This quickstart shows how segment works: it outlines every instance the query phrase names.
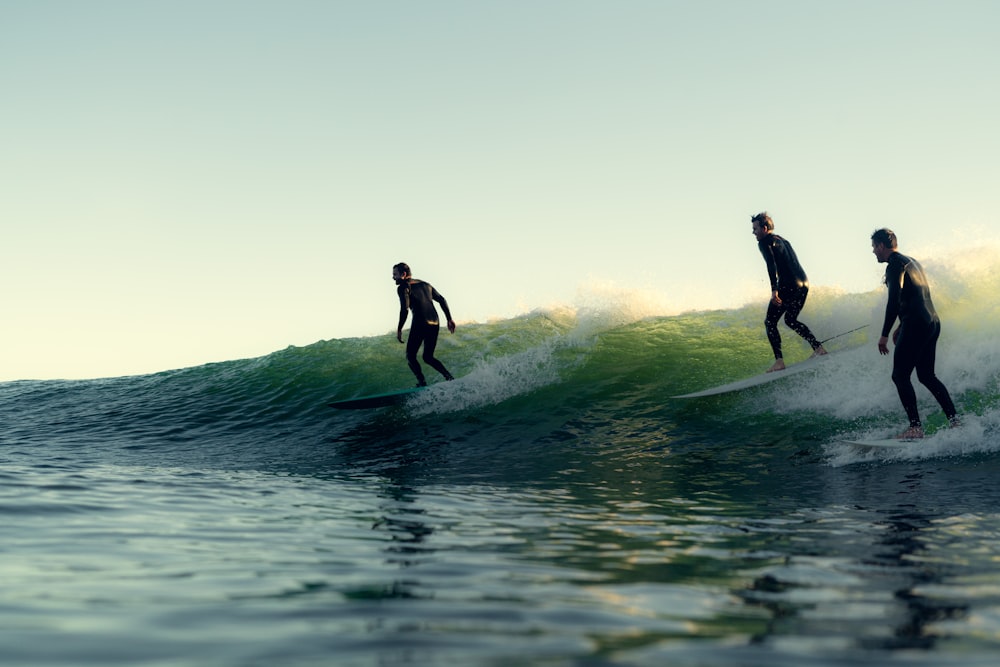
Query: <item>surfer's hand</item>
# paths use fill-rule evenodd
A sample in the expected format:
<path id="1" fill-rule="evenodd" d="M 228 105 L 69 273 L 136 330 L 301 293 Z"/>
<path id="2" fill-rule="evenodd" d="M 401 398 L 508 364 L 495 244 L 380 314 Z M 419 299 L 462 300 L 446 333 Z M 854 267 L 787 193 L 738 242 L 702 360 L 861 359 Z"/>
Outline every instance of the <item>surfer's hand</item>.
<path id="1" fill-rule="evenodd" d="M 881 336 L 878 342 L 878 349 L 881 355 L 885 355 L 889 354 L 888 345 L 888 336 Z"/>
<path id="2" fill-rule="evenodd" d="M 779 306 L 783 303 L 782 302 L 781 298 L 779 296 L 777 291 L 773 291 L 772 301 L 775 305 Z"/>
<path id="3" fill-rule="evenodd" d="M 397 340 L 401 343 L 405 342 L 404 341 L 402 335 L 402 330 L 401 328 L 397 330 Z"/>
<path id="4" fill-rule="evenodd" d="M 892 339 L 893 344 L 896 345 L 898 344 L 898 340 L 900 333 L 900 328 L 896 327 L 898 328 L 893 332 Z"/>
<path id="5" fill-rule="evenodd" d="M 454 321 L 450 319 L 449 319 L 447 323 L 447 327 L 450 333 L 454 333 L 456 329 L 456 325 Z"/>

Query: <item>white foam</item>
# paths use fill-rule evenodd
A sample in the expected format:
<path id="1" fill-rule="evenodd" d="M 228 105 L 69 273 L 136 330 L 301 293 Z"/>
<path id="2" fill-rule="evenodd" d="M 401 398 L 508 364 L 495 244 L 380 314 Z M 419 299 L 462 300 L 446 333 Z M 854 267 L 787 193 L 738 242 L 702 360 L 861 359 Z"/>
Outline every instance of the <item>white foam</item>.
<path id="1" fill-rule="evenodd" d="M 994 410 L 985 416 L 971 415 L 963 416 L 961 428 L 943 428 L 922 440 L 915 441 L 905 447 L 889 449 L 862 449 L 842 442 L 838 439 L 826 444 L 824 449 L 832 466 L 840 466 L 866 462 L 912 461 L 935 458 L 1000 453 L 1000 419 Z M 871 429 L 842 434 L 841 438 L 849 440 L 890 438 L 901 429 L 897 427 L 893 432 L 882 429 Z"/>
<path id="2" fill-rule="evenodd" d="M 434 413 L 451 412 L 492 405 L 560 381 L 558 366 L 554 358 L 560 339 L 553 339 L 520 353 L 479 361 L 471 372 L 461 378 L 451 382 L 436 384 L 415 396 L 406 404 L 413 414 L 418 416 Z"/>

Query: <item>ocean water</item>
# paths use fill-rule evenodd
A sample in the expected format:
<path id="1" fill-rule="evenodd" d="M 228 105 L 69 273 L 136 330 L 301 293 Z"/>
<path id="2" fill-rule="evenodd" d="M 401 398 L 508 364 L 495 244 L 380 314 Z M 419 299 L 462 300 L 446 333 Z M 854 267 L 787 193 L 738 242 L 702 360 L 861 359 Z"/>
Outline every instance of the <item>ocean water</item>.
<path id="1" fill-rule="evenodd" d="M 822 339 L 863 326 L 826 344 L 833 353 L 818 369 L 737 394 L 689 401 L 670 397 L 754 374 L 771 364 L 762 325 L 764 305 L 677 315 L 637 314 L 633 303 L 613 303 L 587 310 L 538 311 L 511 319 L 463 326 L 440 340 L 439 355 L 460 380 L 436 384 L 399 407 L 367 411 L 332 411 L 327 402 L 411 385 L 401 348 L 392 335 L 325 341 L 264 356 L 143 376 L 84 381 L 20 381 L 0 384 L 0 662 L 12 665 L 290 666 L 307 665 L 680 665 L 685 666 L 880 665 L 993 666 L 1000 649 L 1000 356 L 996 270 L 926 265 L 936 278 L 935 297 L 945 323 L 937 367 L 963 414 L 963 428 L 949 430 L 928 392 L 917 387 L 926 421 L 940 435 L 903 451 L 864 453 L 838 443 L 840 438 L 883 436 L 906 425 L 889 377 L 891 361 L 875 351 L 884 293 L 849 294 L 815 288 L 802 317 Z M 807 357 L 806 345 L 783 328 L 789 362 Z"/>

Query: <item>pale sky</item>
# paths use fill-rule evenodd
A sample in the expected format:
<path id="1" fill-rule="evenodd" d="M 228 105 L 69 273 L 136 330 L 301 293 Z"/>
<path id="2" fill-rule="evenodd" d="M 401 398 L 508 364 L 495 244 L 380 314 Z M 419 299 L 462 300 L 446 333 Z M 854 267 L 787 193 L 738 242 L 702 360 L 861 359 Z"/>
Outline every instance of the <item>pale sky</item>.
<path id="1" fill-rule="evenodd" d="M 870 232 L 893 226 L 905 248 L 922 258 L 996 229 L 1000 207 L 1000 1 L 622 0 L 0 0 L 0 210 L 3 325 L 0 347 L 0 380 L 98 377 L 137 374 L 259 355 L 324 339 L 384 335 L 394 332 L 398 309 L 390 266 L 403 260 L 445 294 L 460 325 L 552 306 L 615 301 L 639 294 L 663 313 L 736 306 L 768 295 L 765 270 L 750 230 L 750 215 L 766 208 L 798 253 L 814 285 L 865 293 L 877 287 L 883 270 L 870 255 Z"/>

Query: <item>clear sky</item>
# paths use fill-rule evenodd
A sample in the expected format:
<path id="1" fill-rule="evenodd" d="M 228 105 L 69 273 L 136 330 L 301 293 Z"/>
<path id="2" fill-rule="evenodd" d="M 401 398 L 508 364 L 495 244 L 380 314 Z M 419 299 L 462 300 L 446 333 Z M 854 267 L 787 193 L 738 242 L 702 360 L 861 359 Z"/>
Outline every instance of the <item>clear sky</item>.
<path id="1" fill-rule="evenodd" d="M 895 229 L 903 247 L 922 257 L 997 229 L 1000 206 L 1000 1 L 606 0 L 0 0 L 0 274 L 3 280 L 0 379 L 111 377 L 263 355 L 290 345 L 394 332 L 398 309 L 390 266 L 403 260 L 445 294 L 459 323 L 515 316 L 540 307 L 642 299 L 664 313 L 739 305 L 768 295 L 764 267 L 750 231 L 750 215 L 766 208 L 800 255 L 814 285 L 864 292 L 876 288 L 883 270 L 870 255 L 869 232 L 885 224 Z"/>

